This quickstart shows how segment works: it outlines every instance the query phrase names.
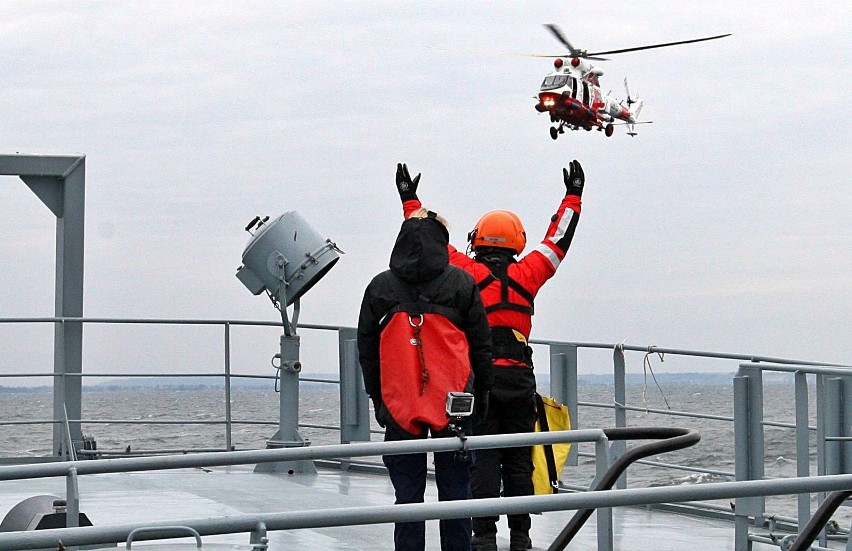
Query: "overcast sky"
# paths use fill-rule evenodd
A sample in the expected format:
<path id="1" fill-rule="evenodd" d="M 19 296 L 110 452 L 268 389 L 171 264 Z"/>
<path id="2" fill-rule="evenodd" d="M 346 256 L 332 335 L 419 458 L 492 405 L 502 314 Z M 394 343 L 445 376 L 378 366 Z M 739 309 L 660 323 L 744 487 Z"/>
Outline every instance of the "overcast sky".
<path id="1" fill-rule="evenodd" d="M 1 153 L 85 154 L 87 179 L 85 278 L 86 317 L 278 319 L 267 298 L 250 294 L 234 276 L 249 236 L 242 229 L 252 217 L 295 210 L 347 252 L 337 266 L 302 301 L 301 322 L 355 326 L 363 289 L 374 274 L 384 269 L 402 216 L 393 180 L 397 161 L 423 174 L 419 192 L 425 204 L 450 219 L 452 242 L 463 249 L 467 231 L 487 209 L 511 209 L 521 216 L 534 247 L 564 192 L 560 170 L 575 158 L 588 175 L 581 220 L 568 257 L 537 299 L 532 337 L 745 353 L 844 363 L 852 363 L 852 215 L 849 90 L 852 86 L 852 3 L 835 1 L 521 2 L 66 2 L 17 0 L 0 3 Z M 603 64 L 602 88 L 623 99 L 623 77 L 645 102 L 638 137 L 572 131 L 552 142 L 547 117 L 534 111 L 534 94 L 552 65 L 548 59 L 474 54 L 478 52 L 564 53 L 542 23 L 558 23 L 577 48 L 607 50 L 731 33 L 719 41 L 618 55 Z M 18 178 L 1 177 L 0 317 L 52 316 L 55 225 L 51 214 Z M 153 350 L 140 344 L 146 332 L 90 327 L 85 334 L 86 355 L 104 371 L 162 365 L 182 371 L 221 357 L 221 339 L 214 331 L 212 352 L 170 336 Z M 50 340 L 53 329 L 1 327 L 2 370 L 53 370 L 49 349 L 32 356 L 23 346 Z M 273 332 L 253 342 L 263 359 L 275 353 L 278 339 Z"/>

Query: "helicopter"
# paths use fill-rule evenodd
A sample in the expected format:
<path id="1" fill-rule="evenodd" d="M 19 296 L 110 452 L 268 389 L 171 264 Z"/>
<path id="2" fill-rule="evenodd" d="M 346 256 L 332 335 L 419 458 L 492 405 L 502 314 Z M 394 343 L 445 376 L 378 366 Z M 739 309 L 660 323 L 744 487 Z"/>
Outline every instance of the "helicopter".
<path id="1" fill-rule="evenodd" d="M 543 57 L 554 58 L 554 70 L 545 77 L 538 94 L 535 109 L 541 113 L 549 113 L 551 122 L 550 135 L 554 141 L 568 129 L 575 130 L 584 129 L 588 131 L 596 129 L 609 137 L 614 134 L 614 125 L 620 124 L 627 125 L 627 135 L 636 136 L 635 125 L 653 122 L 637 120 L 643 106 L 643 101 L 631 95 L 626 77 L 624 83 L 627 96 L 625 100 L 619 100 L 601 90 L 599 79 L 604 73 L 602 69 L 594 66 L 587 61 L 604 61 L 608 59 L 599 56 L 720 39 L 731 35 L 726 34 L 702 38 L 607 51 L 593 52 L 574 48 L 558 26 L 546 23 L 546 27 L 568 50 L 570 55 L 550 55 L 528 54 L 533 57 Z"/>

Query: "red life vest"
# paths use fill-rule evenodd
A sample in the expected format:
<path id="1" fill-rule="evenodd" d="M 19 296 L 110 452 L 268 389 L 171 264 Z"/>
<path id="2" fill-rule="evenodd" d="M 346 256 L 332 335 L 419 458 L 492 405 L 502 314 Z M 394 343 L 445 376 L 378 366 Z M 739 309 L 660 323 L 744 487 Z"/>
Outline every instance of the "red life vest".
<path id="1" fill-rule="evenodd" d="M 489 315 L 496 312 L 501 312 L 503 316 L 512 315 L 517 319 L 528 320 L 534 313 L 534 296 L 519 282 L 509 274 L 509 266 L 516 262 L 507 255 L 502 261 L 478 261 L 488 268 L 487 275 L 477 282 L 486 311 Z M 512 326 L 496 324 L 489 318 L 492 326 L 492 356 L 496 362 L 507 361 L 512 364 L 532 365 L 532 350 L 527 341 L 527 336 Z"/>
<path id="2" fill-rule="evenodd" d="M 454 308 L 433 304 L 421 293 L 412 301 L 413 289 L 406 289 L 402 281 L 394 277 L 397 297 L 401 302 L 385 319 L 380 337 L 379 357 L 382 400 L 393 422 L 404 431 L 414 436 L 424 436 L 427 428 L 435 432 L 445 430 L 449 422 L 446 412 L 446 397 L 449 392 L 472 391 L 472 374 L 467 337 L 461 329 L 461 315 Z"/>

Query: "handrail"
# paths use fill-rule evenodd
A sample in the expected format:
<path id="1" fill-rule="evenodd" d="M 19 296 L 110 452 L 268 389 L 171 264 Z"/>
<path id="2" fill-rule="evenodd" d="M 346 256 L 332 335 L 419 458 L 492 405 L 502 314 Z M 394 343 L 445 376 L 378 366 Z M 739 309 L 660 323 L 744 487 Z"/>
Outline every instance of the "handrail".
<path id="1" fill-rule="evenodd" d="M 847 377 L 852 375 L 852 366 L 837 364 L 812 364 L 790 365 L 752 364 L 741 364 L 739 367 L 741 372 L 745 369 L 763 371 L 771 371 L 789 373 L 800 373 L 823 375 L 833 375 Z"/>
<path id="2" fill-rule="evenodd" d="M 679 428 L 647 427 L 634 427 L 630 428 L 605 428 L 604 433 L 610 441 L 620 440 L 649 439 L 662 439 L 657 442 L 648 443 L 629 450 L 616 459 L 604 473 L 592 491 L 609 490 L 628 466 L 639 459 L 653 455 L 681 449 L 695 445 L 700 441 L 700 434 L 695 430 Z M 577 511 L 570 521 L 557 536 L 549 547 L 547 551 L 562 551 L 579 531 L 591 515 L 594 509 L 582 509 Z"/>
<path id="3" fill-rule="evenodd" d="M 727 359 L 797 365 L 841 367 L 851 367 L 844 364 L 827 363 L 749 354 L 691 350 L 653 346 L 630 345 L 623 343 L 609 343 L 566 341 L 551 339 L 530 339 L 530 344 L 545 345 L 556 344 L 574 346 L 579 348 L 611 350 L 615 348 L 627 351 L 658 353 L 669 355 L 682 355 L 721 359 Z M 11 318 L 0 318 L 0 323 L 62 323 L 69 322 L 111 324 L 155 324 L 178 325 L 227 325 L 282 327 L 281 321 L 177 318 L 105 318 L 83 317 L 15 317 Z M 354 329 L 352 326 L 300 323 L 299 328 L 336 331 L 343 329 Z"/>
<path id="4" fill-rule="evenodd" d="M 16 318 L 0 318 L 0 324 L 5 323 L 65 323 L 69 322 L 107 324 L 152 324 L 175 325 L 225 325 L 282 327 L 282 321 L 250 320 L 211 319 L 185 318 L 105 318 L 83 317 L 40 317 L 30 318 L 18 317 Z M 299 328 L 337 331 L 347 327 L 333 325 L 300 323 Z"/>
<path id="5" fill-rule="evenodd" d="M 611 344 L 605 343 L 563 341 L 539 339 L 530 339 L 529 343 L 542 345 L 561 344 L 575 346 L 579 348 L 611 350 L 615 349 L 638 352 L 671 355 L 679 355 L 696 356 L 719 359 L 742 360 L 752 362 L 764 362 L 799 365 L 849 367 L 842 364 L 808 361 L 785 358 L 737 353 L 722 353 L 718 352 L 650 346 L 629 345 L 624 343 Z"/>
<path id="6" fill-rule="evenodd" d="M 780 495 L 806 492 L 829 491 L 852 486 L 852 475 L 831 475 L 805 478 L 728 482 L 708 484 L 574 493 L 406 504 L 320 509 L 185 519 L 173 519 L 163 522 L 147 523 L 143 526 L 161 526 L 178 524 L 194 528 L 201 536 L 253 532 L 261 522 L 268 531 L 355 525 L 421 521 L 451 518 L 558 511 L 638 505 L 642 504 L 677 503 L 707 499 L 725 499 L 763 495 Z M 60 538 L 65 546 L 100 544 L 112 544 L 125 541 L 130 531 L 144 525 L 126 524 L 71 529 L 67 528 L 0 533 L 0 551 L 52 548 Z"/>
<path id="7" fill-rule="evenodd" d="M 141 534 L 146 533 L 159 533 L 164 534 L 169 537 L 174 537 L 178 533 L 187 533 L 196 539 L 196 546 L 199 550 L 203 547 L 201 537 L 199 533 L 191 527 L 176 525 L 170 526 L 146 527 L 136 528 L 128 534 L 126 542 L 126 549 L 130 550 L 134 539 Z"/>
<path id="8" fill-rule="evenodd" d="M 605 433 L 601 428 L 580 430 L 469 436 L 463 440 L 456 437 L 383 442 L 357 443 L 225 452 L 212 452 L 190 455 L 71 461 L 23 465 L 0 466 L 0 481 L 65 476 L 72 467 L 78 475 L 100 474 L 135 471 L 147 471 L 270 463 L 285 461 L 331 459 L 410 453 L 460 451 L 466 448 L 470 450 L 566 443 L 571 442 L 595 442 L 606 441 Z"/>

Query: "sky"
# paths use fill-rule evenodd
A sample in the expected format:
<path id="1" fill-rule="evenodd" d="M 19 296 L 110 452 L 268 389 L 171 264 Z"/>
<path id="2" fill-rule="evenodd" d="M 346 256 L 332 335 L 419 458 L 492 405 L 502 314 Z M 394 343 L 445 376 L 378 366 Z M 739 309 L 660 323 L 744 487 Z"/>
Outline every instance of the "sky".
<path id="1" fill-rule="evenodd" d="M 450 219 L 452 241 L 459 249 L 479 216 L 491 209 L 511 209 L 523 219 L 533 249 L 564 193 L 561 168 L 577 158 L 587 174 L 581 219 L 569 255 L 537 297 L 532 338 L 740 353 L 840 363 L 852 363 L 852 221 L 850 112 L 846 92 L 852 84 L 852 3 L 832 1 L 536 2 L 68 2 L 24 0 L 0 3 L 0 153 L 86 154 L 85 317 L 280 320 L 266 296 L 252 296 L 234 276 L 249 238 L 243 227 L 254 217 L 296 210 L 321 234 L 332 239 L 347 254 L 301 301 L 300 323 L 355 326 L 364 287 L 386 264 L 402 217 L 393 177 L 398 161 L 423 174 L 418 193 L 425 205 Z M 533 110 L 539 85 L 552 66 L 549 59 L 498 55 L 502 52 L 562 54 L 565 50 L 542 26 L 557 23 L 577 48 L 607 50 L 731 33 L 723 40 L 612 56 L 603 67 L 602 87 L 623 99 L 623 78 L 645 103 L 638 135 L 569 132 L 552 141 L 547 117 Z M 17 177 L 0 177 L 1 318 L 53 316 L 54 217 Z M 222 329 L 91 326 L 84 335 L 85 368 L 93 373 L 208 369 L 222 362 Z M 1 326 L 0 368 L 6 372 L 52 371 L 51 326 Z M 266 373 L 280 330 L 234 330 L 235 370 Z M 303 361 L 309 364 L 337 346 L 333 335 L 302 343 Z M 581 371 L 608 371 L 605 363 L 581 363 Z M 682 369 L 674 359 L 660 369 Z"/>

